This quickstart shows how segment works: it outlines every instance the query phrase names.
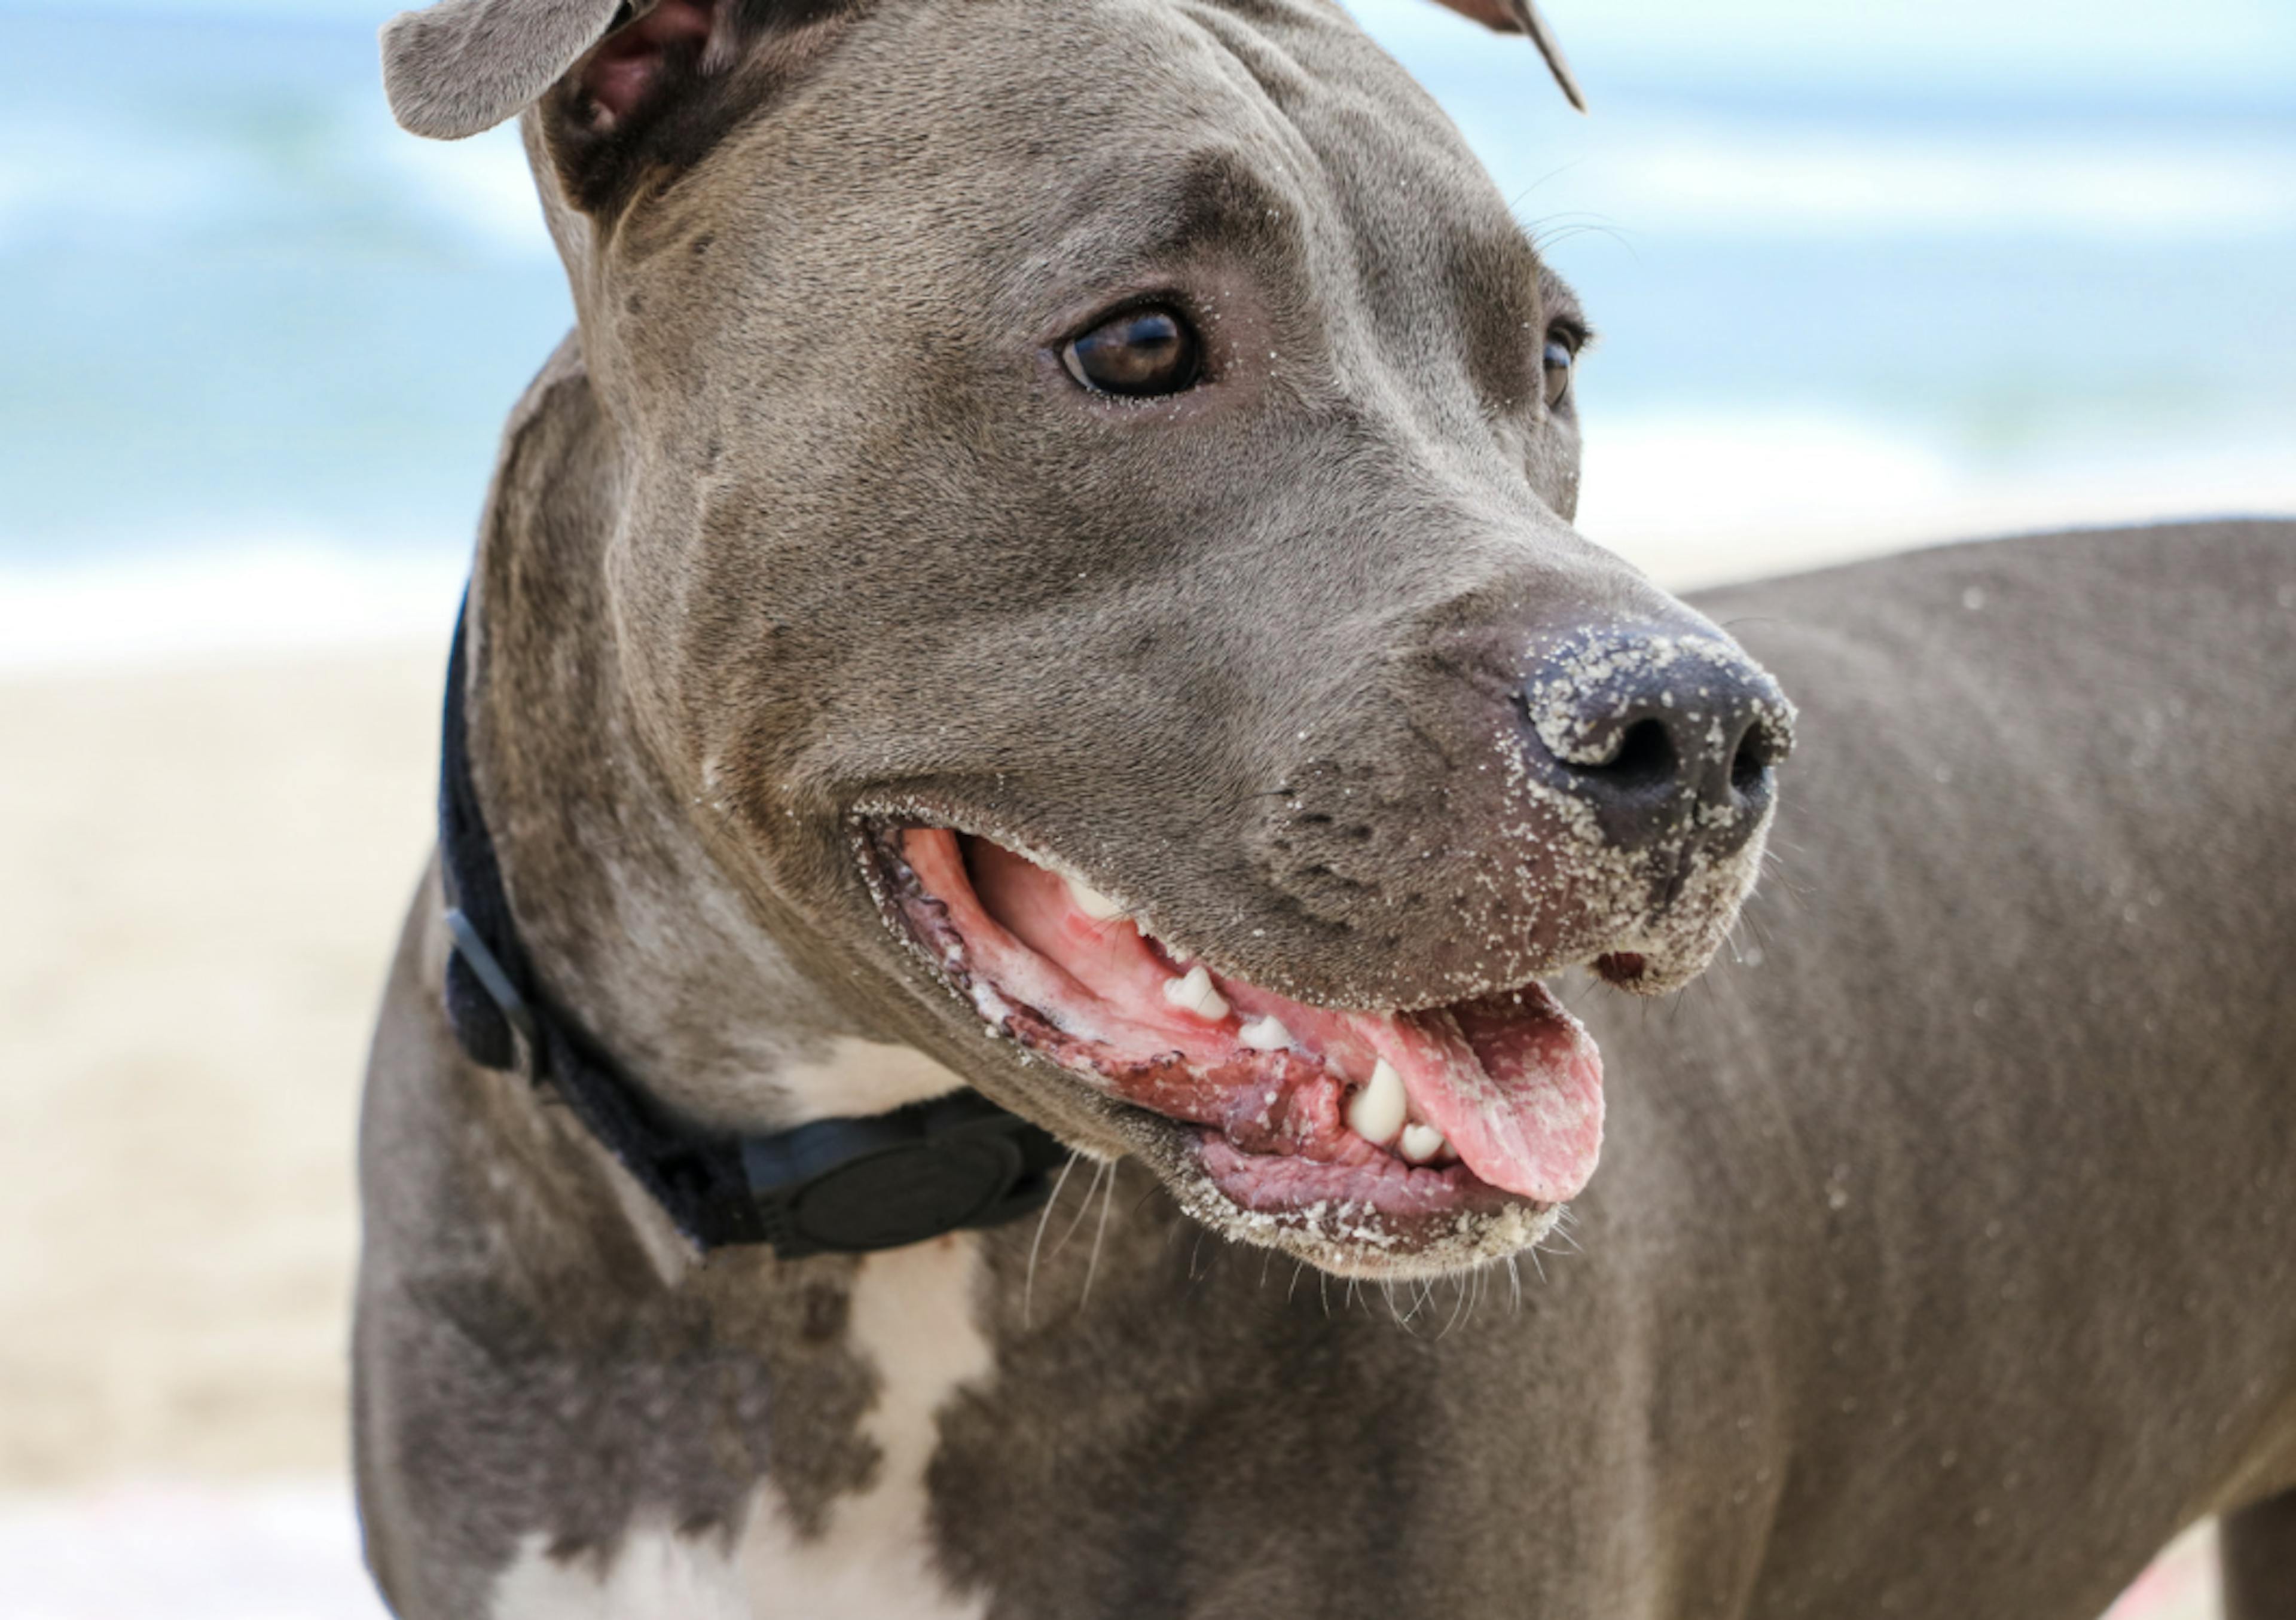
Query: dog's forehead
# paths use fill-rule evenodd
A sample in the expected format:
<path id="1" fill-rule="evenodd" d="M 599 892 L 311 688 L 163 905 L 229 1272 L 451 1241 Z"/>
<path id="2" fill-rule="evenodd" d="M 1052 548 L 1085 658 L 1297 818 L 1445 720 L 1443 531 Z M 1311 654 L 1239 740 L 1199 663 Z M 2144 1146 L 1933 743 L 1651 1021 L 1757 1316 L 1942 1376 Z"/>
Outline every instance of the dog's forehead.
<path id="1" fill-rule="evenodd" d="M 1248 231 L 1254 221 L 1289 217 L 1316 241 L 1354 263 L 1406 256 L 1427 264 L 1456 262 L 1462 243 L 1518 276 L 1536 275 L 1536 256 L 1486 174 L 1435 102 L 1338 7 L 1317 0 L 1267 0 L 1232 6 L 1199 0 L 1094 0 L 1070 6 L 1001 4 L 954 6 L 926 0 L 872 12 L 787 103 L 765 96 L 705 180 L 716 217 L 745 212 L 777 241 L 845 233 L 883 244 L 898 239 L 955 272 L 962 259 L 1054 268 L 1062 257 L 1103 266 L 1193 238 Z M 819 178 L 837 175 L 850 206 L 821 217 Z"/>

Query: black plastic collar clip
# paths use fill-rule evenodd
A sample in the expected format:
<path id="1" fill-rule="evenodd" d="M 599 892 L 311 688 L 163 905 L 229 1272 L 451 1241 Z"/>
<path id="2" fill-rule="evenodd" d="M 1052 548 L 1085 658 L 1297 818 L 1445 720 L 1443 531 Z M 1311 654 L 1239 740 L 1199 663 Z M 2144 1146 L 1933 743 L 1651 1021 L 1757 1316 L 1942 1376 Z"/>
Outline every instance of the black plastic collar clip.
<path id="1" fill-rule="evenodd" d="M 969 1091 L 935 1099 L 875 1117 L 820 1120 L 775 1135 L 740 1138 L 742 1163 L 753 1210 L 762 1223 L 761 1236 L 785 1259 L 827 1252 L 866 1252 L 912 1245 L 955 1230 L 1000 1225 L 1041 1207 L 1052 1193 L 1052 1174 L 1069 1156 L 1047 1133 Z"/>

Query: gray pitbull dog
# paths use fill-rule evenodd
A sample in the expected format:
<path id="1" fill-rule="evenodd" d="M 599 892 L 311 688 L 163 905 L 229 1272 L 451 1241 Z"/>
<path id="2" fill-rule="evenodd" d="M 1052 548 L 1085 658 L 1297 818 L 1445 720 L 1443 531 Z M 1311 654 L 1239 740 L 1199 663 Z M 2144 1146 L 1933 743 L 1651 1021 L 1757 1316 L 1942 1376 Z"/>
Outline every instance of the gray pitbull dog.
<path id="1" fill-rule="evenodd" d="M 371 1567 L 404 1616 L 1874 1616 L 2088 1620 L 2182 1526 L 2222 1513 L 2236 1616 L 2296 1613 L 2296 528 L 2238 523 L 1956 548 L 1677 601 L 1574 533 L 1579 313 L 1434 105 L 1325 0 L 449 0 L 387 31 L 388 84 L 410 128 L 451 137 L 519 115 L 580 318 L 509 425 L 450 683 L 444 853 L 407 922 L 375 1043 L 363 1132 L 365 1242 L 356 1336 L 357 1477 Z M 785 1191 L 774 1155 L 906 1123 L 922 1146 L 836 1220 L 933 1217 L 893 1247 L 723 1240 Z M 659 1143 L 749 1178 L 750 1214 L 689 1194 Z M 975 1149 L 1002 1166 L 995 1207 L 935 1205 Z M 1770 846 L 1778 870 L 1718 963 L 1678 998 L 1729 935 Z"/>

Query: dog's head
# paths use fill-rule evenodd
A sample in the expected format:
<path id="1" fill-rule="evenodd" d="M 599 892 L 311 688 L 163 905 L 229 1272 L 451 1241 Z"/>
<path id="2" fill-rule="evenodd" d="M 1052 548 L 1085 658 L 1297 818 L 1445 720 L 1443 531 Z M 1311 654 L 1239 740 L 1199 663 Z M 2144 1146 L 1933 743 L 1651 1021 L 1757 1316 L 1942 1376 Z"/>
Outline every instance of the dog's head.
<path id="1" fill-rule="evenodd" d="M 1791 722 L 1785 700 L 1726 634 L 1572 530 L 1579 457 L 1573 376 L 1586 323 L 1446 119 L 1405 74 L 1326 0 L 451 0 L 394 24 L 385 51 L 395 104 L 424 134 L 464 134 L 520 110 L 581 314 L 583 355 L 615 443 L 618 524 L 603 559 L 622 665 L 658 766 L 799 957 L 992 1095 L 1090 1151 L 1140 1155 L 1206 1223 L 1345 1272 L 1394 1274 L 1471 1263 L 1531 1242 L 1593 1172 L 1603 1118 L 1599 1058 L 1538 980 L 1578 963 L 1635 992 L 1678 987 L 1706 964 L 1752 883 Z"/>

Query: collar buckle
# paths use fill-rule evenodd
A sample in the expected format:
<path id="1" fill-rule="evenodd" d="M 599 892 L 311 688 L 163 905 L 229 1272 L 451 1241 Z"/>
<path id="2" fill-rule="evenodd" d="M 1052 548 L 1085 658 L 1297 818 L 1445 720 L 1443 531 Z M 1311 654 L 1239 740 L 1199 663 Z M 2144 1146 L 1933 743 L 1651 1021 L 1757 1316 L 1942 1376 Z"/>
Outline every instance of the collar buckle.
<path id="1" fill-rule="evenodd" d="M 775 1134 L 738 1139 L 744 1181 L 763 1237 L 783 1259 L 826 1252 L 863 1253 L 920 1243 L 957 1230 L 1000 1225 L 1041 1207 L 1051 1196 L 1051 1173 L 1068 1155 L 1049 1135 L 977 1093 L 965 1091 L 869 1117 L 824 1119 Z"/>

